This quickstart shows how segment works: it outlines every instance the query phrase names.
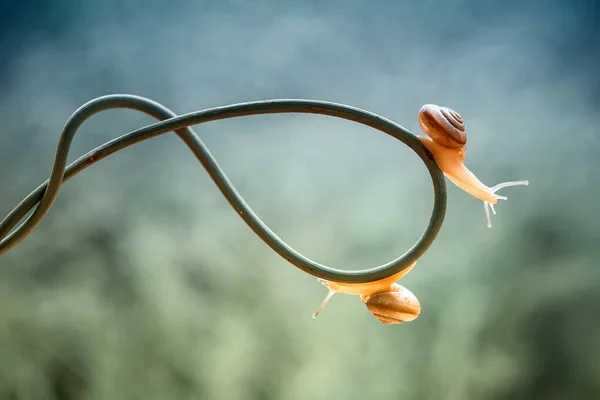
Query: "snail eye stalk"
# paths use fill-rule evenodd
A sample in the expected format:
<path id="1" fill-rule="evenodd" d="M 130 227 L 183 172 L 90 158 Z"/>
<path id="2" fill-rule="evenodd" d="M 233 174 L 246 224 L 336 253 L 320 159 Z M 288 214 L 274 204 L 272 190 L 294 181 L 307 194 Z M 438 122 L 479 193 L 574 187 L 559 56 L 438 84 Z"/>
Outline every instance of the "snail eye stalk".
<path id="1" fill-rule="evenodd" d="M 529 186 L 529 180 L 523 180 L 521 181 L 513 181 L 501 183 L 490 188 L 490 191 L 494 196 L 497 200 L 506 200 L 509 199 L 505 196 L 501 196 L 496 194 L 497 191 L 503 188 L 515 186 Z M 487 201 L 484 201 L 484 208 L 486 216 L 487 222 L 487 227 L 492 229 L 491 215 L 497 215 L 493 204 Z M 491 209 L 491 213 L 490 215 L 490 211 Z"/>

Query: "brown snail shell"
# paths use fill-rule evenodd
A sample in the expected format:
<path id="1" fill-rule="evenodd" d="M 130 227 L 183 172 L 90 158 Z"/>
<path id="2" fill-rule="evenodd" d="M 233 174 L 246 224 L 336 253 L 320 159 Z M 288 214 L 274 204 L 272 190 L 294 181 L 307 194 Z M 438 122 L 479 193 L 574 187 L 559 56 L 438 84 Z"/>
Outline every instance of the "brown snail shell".
<path id="1" fill-rule="evenodd" d="M 418 116 L 419 124 L 424 133 L 436 143 L 447 148 L 459 148 L 466 145 L 467 139 L 464 122 L 461 116 L 455 111 L 449 108 L 426 103 L 420 110 Z"/>
<path id="2" fill-rule="evenodd" d="M 421 307 L 417 297 L 411 291 L 400 285 L 394 283 L 388 291 L 379 292 L 369 296 L 363 296 L 361 297 L 369 310 L 378 320 L 384 324 L 398 324 L 412 321 L 420 315 Z"/>

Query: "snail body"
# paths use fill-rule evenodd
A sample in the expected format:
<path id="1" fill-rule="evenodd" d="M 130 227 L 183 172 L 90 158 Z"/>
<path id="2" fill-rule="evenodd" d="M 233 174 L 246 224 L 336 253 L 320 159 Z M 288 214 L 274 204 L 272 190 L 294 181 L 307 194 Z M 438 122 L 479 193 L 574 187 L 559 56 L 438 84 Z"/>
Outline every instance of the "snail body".
<path id="1" fill-rule="evenodd" d="M 397 324 L 414 320 L 420 315 L 421 308 L 418 300 L 412 292 L 395 282 L 408 273 L 414 266 L 416 262 L 404 270 L 387 278 L 372 282 L 366 283 L 344 283 L 329 281 L 322 279 L 318 279 L 322 284 L 327 287 L 329 291 L 325 298 L 313 316 L 314 319 L 319 315 L 333 295 L 337 293 L 352 295 L 358 295 L 369 311 L 379 320 L 384 324 Z"/>
<path id="2" fill-rule="evenodd" d="M 481 182 L 464 164 L 466 153 L 467 134 L 461 115 L 452 109 L 431 104 L 426 104 L 419 111 L 418 118 L 419 124 L 426 136 L 418 136 L 422 143 L 433 156 L 439 167 L 447 178 L 457 186 L 473 196 L 483 201 L 486 215 L 488 228 L 492 228 L 490 212 L 496 214 L 494 206 L 500 200 L 507 200 L 507 197 L 498 195 L 497 191 L 505 187 L 525 185 L 529 184 L 527 180 L 504 182 L 490 188 Z"/>

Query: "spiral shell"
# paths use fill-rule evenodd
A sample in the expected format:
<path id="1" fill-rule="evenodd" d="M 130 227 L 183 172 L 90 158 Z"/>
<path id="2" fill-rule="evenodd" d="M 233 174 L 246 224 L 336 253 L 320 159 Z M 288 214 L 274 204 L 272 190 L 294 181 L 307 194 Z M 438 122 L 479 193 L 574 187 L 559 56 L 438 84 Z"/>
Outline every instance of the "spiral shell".
<path id="1" fill-rule="evenodd" d="M 446 107 L 442 107 L 431 104 L 426 104 L 419 110 L 419 124 L 424 133 L 436 143 L 447 148 L 459 148 L 465 145 L 467 141 L 465 127 L 461 116 L 455 111 Z"/>
<path id="2" fill-rule="evenodd" d="M 412 321 L 420 315 L 421 307 L 417 297 L 409 290 L 404 287 L 397 284 L 393 284 L 389 291 L 381 292 L 362 298 L 369 310 L 378 320 L 384 324 L 398 324 Z"/>

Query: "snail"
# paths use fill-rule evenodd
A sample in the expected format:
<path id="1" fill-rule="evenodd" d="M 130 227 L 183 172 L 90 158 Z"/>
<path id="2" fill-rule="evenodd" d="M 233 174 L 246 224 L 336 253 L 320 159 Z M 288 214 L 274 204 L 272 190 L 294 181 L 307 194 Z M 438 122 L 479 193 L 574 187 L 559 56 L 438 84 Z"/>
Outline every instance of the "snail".
<path id="1" fill-rule="evenodd" d="M 482 183 L 463 163 L 466 153 L 466 144 L 467 140 L 465 127 L 462 117 L 452 109 L 431 104 L 426 104 L 420 110 L 418 116 L 419 125 L 427 137 L 417 136 L 432 155 L 439 167 L 447 178 L 456 185 L 471 195 L 483 201 L 488 228 L 492 228 L 490 210 L 495 216 L 496 212 L 494 206 L 500 200 L 507 200 L 507 197 L 496 194 L 498 190 L 512 186 L 529 185 L 528 180 L 505 182 L 489 187 Z"/>
<path id="2" fill-rule="evenodd" d="M 317 317 L 327 304 L 333 295 L 337 293 L 353 295 L 359 295 L 362 302 L 366 304 L 367 309 L 380 321 L 384 324 L 398 324 L 412 321 L 420 315 L 421 309 L 419 301 L 413 293 L 404 287 L 394 282 L 408 273 L 414 266 L 416 262 L 404 270 L 387 278 L 372 282 L 366 283 L 344 283 L 329 281 L 322 279 L 318 279 L 320 283 L 327 287 L 329 291 L 325 298 L 317 310 L 313 315 L 313 319 Z"/>

